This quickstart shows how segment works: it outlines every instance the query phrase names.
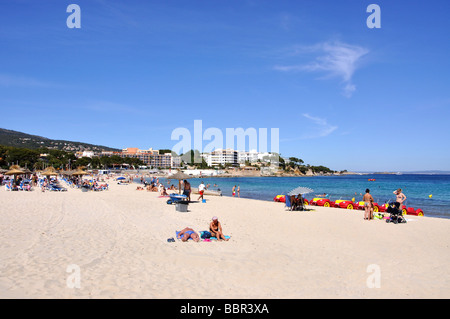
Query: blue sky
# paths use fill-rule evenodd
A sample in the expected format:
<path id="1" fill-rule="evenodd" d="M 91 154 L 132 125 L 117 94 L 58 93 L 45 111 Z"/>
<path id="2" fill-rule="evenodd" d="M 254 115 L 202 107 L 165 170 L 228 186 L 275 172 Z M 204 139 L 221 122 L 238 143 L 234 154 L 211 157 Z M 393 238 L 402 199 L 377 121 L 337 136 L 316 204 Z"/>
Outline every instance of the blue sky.
<path id="1" fill-rule="evenodd" d="M 114 147 L 171 148 L 179 141 L 171 141 L 171 132 L 179 126 L 193 130 L 194 120 L 202 120 L 203 128 L 219 128 L 225 133 L 226 128 L 280 128 L 280 153 L 286 157 L 295 156 L 312 165 L 324 165 L 336 170 L 377 171 L 450 170 L 449 128 L 450 112 L 450 36 L 450 1 L 350 1 L 297 0 L 293 1 L 140 1 L 18 0 L 0 2 L 0 127 L 53 138 L 80 141 Z M 68 29 L 66 7 L 73 2 L 81 7 L 81 29 Z M 381 29 L 368 29 L 366 7 L 373 2 L 381 7 Z"/>

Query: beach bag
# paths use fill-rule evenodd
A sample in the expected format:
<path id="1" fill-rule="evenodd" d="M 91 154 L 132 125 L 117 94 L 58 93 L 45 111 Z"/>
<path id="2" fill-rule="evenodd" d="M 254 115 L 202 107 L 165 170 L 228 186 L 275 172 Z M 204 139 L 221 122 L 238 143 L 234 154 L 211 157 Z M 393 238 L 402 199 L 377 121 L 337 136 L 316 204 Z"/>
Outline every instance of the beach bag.
<path id="1" fill-rule="evenodd" d="M 208 231 L 202 231 L 201 234 L 201 238 L 204 239 L 209 239 L 211 237 L 211 233 Z"/>

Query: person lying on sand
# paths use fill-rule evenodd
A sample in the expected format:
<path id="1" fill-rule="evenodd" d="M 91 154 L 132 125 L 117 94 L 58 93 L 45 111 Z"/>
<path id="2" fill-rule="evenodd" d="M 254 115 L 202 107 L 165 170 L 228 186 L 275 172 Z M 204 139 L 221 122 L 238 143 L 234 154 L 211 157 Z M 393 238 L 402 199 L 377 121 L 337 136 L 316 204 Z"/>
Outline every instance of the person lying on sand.
<path id="1" fill-rule="evenodd" d="M 212 236 L 216 237 L 219 241 L 223 239 L 223 240 L 227 241 L 230 239 L 225 238 L 225 236 L 223 234 L 221 225 L 216 216 L 215 215 L 212 219 L 212 221 L 210 224 L 210 231 Z"/>
<path id="2" fill-rule="evenodd" d="M 187 227 L 178 233 L 177 238 L 183 240 L 181 241 L 185 242 L 190 238 L 191 238 L 196 242 L 198 242 L 200 238 L 199 239 L 199 235 L 191 228 Z"/>

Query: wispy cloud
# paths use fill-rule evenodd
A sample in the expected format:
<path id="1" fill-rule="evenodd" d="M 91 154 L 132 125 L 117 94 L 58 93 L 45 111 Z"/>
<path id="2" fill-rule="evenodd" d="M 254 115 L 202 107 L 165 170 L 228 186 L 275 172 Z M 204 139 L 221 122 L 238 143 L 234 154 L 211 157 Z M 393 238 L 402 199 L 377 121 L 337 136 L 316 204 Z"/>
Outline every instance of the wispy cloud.
<path id="1" fill-rule="evenodd" d="M 51 87 L 60 86 L 60 85 L 54 83 L 43 81 L 34 78 L 12 75 L 4 74 L 0 74 L 0 86 L 5 87 L 20 87 L 43 88 L 47 88 Z"/>
<path id="2" fill-rule="evenodd" d="M 324 73 L 324 78 L 339 78 L 343 83 L 343 94 L 349 98 L 357 88 L 352 82 L 352 77 L 359 65 L 361 58 L 369 53 L 369 50 L 360 46 L 347 44 L 339 42 L 332 43 L 326 42 L 314 46 L 306 47 L 295 47 L 293 55 L 308 54 L 312 53 L 317 55 L 314 61 L 305 64 L 301 64 L 282 66 L 278 65 L 273 68 L 276 70 L 286 72 L 315 72 Z"/>
<path id="3" fill-rule="evenodd" d="M 289 142 L 298 140 L 302 140 L 318 138 L 325 137 L 329 135 L 338 129 L 338 127 L 334 125 L 329 124 L 326 118 L 312 116 L 306 113 L 301 115 L 306 119 L 307 119 L 310 125 L 302 125 L 301 127 L 306 130 L 300 135 L 296 137 L 284 139 L 279 140 L 282 142 Z"/>
<path id="4" fill-rule="evenodd" d="M 310 136 L 310 138 L 317 137 L 324 137 L 329 135 L 333 132 L 339 127 L 331 125 L 330 125 L 325 118 L 314 117 L 308 114 L 303 114 L 303 116 L 309 120 L 315 125 L 316 129 Z"/>

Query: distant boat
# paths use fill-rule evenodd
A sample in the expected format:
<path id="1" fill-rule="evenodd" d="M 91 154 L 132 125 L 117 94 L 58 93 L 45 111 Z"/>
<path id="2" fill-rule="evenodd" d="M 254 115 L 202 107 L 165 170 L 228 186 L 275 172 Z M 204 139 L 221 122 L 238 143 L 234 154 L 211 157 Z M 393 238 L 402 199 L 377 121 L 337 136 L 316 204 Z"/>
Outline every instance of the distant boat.
<path id="1" fill-rule="evenodd" d="M 214 190 L 210 189 L 212 190 L 207 189 L 205 190 L 204 191 L 204 195 L 217 196 L 222 196 L 222 191 L 220 189 Z M 195 194 L 199 194 L 199 193 L 198 189 L 193 189 L 192 193 Z"/>

